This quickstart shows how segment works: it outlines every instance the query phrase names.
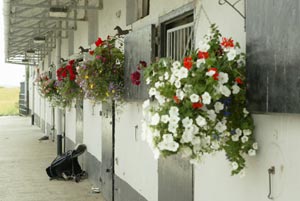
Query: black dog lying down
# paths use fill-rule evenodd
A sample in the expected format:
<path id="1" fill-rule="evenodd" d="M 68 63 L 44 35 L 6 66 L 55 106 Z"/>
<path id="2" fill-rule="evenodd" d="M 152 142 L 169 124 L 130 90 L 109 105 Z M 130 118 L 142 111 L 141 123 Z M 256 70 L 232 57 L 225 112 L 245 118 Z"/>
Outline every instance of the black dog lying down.
<path id="1" fill-rule="evenodd" d="M 79 182 L 82 178 L 86 178 L 87 177 L 87 173 L 81 169 L 81 167 L 79 163 L 78 162 L 78 156 L 84 153 L 86 149 L 86 145 L 82 144 L 80 144 L 76 146 L 74 150 L 70 150 L 60 156 L 57 156 L 53 161 L 50 166 L 46 168 L 46 171 L 51 180 L 54 179 L 61 179 L 68 180 L 73 179 L 77 182 Z"/>

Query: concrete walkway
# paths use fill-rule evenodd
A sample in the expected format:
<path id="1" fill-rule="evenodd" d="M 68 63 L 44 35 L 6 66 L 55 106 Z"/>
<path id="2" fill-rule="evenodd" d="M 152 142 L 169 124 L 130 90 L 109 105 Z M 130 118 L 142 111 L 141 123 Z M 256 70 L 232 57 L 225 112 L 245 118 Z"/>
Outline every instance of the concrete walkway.
<path id="1" fill-rule="evenodd" d="M 105 201 L 100 194 L 93 194 L 91 191 L 91 186 L 87 180 L 76 183 L 73 181 L 59 181 L 53 180 L 50 182 L 45 170 L 56 156 L 56 150 L 55 143 L 48 140 L 39 143 L 38 139 L 43 135 L 39 128 L 30 125 L 30 119 L 26 117 L 0 117 L 0 201 L 97 201 Z"/>

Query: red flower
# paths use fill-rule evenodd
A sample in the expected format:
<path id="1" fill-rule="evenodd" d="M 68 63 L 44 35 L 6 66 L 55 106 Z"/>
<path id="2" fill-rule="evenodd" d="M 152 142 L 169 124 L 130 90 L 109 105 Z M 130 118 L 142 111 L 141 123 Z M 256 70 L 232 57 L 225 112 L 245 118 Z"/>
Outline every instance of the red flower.
<path id="1" fill-rule="evenodd" d="M 74 73 L 70 73 L 70 78 L 71 82 L 73 80 L 75 80 L 76 76 Z"/>
<path id="2" fill-rule="evenodd" d="M 141 61 L 139 62 L 143 67 L 147 67 L 147 63 L 145 61 Z"/>
<path id="3" fill-rule="evenodd" d="M 214 71 L 214 74 L 211 76 L 215 79 L 213 80 L 218 80 L 219 72 L 218 74 L 218 69 L 213 67 L 211 68 L 210 69 L 209 67 L 208 72 L 213 71 Z"/>
<path id="4" fill-rule="evenodd" d="M 192 106 L 194 109 L 202 108 L 203 107 L 203 103 L 199 102 L 195 103 L 193 103 Z"/>
<path id="5" fill-rule="evenodd" d="M 180 103 L 180 102 L 179 98 L 175 95 L 176 96 L 173 96 L 174 101 L 178 104 Z"/>
<path id="6" fill-rule="evenodd" d="M 90 55 L 94 55 L 94 50 L 90 50 L 89 53 Z"/>
<path id="7" fill-rule="evenodd" d="M 214 80 L 218 80 L 219 73 L 215 73 L 213 76 Z"/>
<path id="8" fill-rule="evenodd" d="M 95 43 L 95 44 L 97 47 L 102 45 L 103 42 L 101 38 L 99 37 Z"/>
<path id="9" fill-rule="evenodd" d="M 231 38 L 227 39 L 228 38 L 223 37 L 221 45 L 226 48 L 233 47 L 234 47 L 234 42 Z"/>
<path id="10" fill-rule="evenodd" d="M 75 61 L 74 60 L 71 60 L 67 63 L 70 63 L 68 64 L 72 66 L 73 65 Z"/>
<path id="11" fill-rule="evenodd" d="M 185 57 L 184 60 L 183 64 L 185 68 L 187 68 L 189 71 L 191 69 L 193 64 L 192 58 L 190 55 L 189 57 Z"/>
<path id="12" fill-rule="evenodd" d="M 209 58 L 209 53 L 207 52 L 203 52 L 199 51 L 198 54 L 198 58 L 201 59 L 205 59 Z"/>
<path id="13" fill-rule="evenodd" d="M 243 84 L 243 80 L 239 77 L 238 77 L 234 80 L 239 84 Z"/>
<path id="14" fill-rule="evenodd" d="M 136 71 L 132 73 L 131 76 L 131 80 L 132 84 L 136 85 L 140 85 L 140 76 L 141 78 L 140 72 Z"/>

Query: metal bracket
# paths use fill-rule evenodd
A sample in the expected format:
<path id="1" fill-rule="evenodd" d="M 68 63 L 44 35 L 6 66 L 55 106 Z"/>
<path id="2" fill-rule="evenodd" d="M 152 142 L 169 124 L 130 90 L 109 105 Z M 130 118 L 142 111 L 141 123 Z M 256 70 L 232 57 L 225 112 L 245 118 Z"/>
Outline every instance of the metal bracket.
<path id="1" fill-rule="evenodd" d="M 269 193 L 267 197 L 269 198 L 267 199 L 273 200 L 274 198 L 272 195 L 272 188 L 273 190 L 272 186 L 273 188 L 272 183 L 272 175 L 276 174 L 275 173 L 275 167 L 273 166 L 268 169 L 269 179 Z"/>
<path id="2" fill-rule="evenodd" d="M 233 4 L 231 3 L 227 0 L 220 0 L 218 1 L 219 5 L 229 4 L 227 5 L 231 6 L 244 20 L 246 18 L 245 15 L 242 14 L 242 13 L 234 6 L 242 0 L 238 0 L 234 3 Z"/>

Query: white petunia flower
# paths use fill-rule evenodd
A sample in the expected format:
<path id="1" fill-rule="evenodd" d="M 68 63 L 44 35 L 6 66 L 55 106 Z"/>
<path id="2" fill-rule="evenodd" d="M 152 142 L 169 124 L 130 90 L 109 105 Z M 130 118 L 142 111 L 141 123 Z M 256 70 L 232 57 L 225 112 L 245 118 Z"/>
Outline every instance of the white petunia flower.
<path id="1" fill-rule="evenodd" d="M 240 91 L 240 87 L 236 84 L 235 83 L 232 87 L 232 93 L 234 94 L 238 94 Z"/>
<path id="2" fill-rule="evenodd" d="M 214 106 L 215 112 L 218 113 L 222 110 L 224 109 L 224 104 L 220 102 L 216 102 Z"/>
<path id="3" fill-rule="evenodd" d="M 201 99 L 202 97 L 202 102 L 203 104 L 207 104 L 207 105 L 211 103 L 211 97 L 209 93 L 208 92 L 204 92 L 204 94 L 202 94 Z"/>
<path id="4" fill-rule="evenodd" d="M 181 83 L 180 80 L 176 80 L 175 82 L 175 86 L 176 88 L 180 88 L 181 87 Z"/>
<path id="5" fill-rule="evenodd" d="M 161 82 L 158 81 L 154 84 L 155 88 L 159 88 L 161 86 Z"/>
<path id="6" fill-rule="evenodd" d="M 192 94 L 190 97 L 190 99 L 192 103 L 196 103 L 199 102 L 199 95 L 195 94 Z"/>
<path id="7" fill-rule="evenodd" d="M 215 150 L 218 150 L 220 147 L 220 145 L 218 141 L 213 141 L 211 145 L 211 148 Z"/>
<path id="8" fill-rule="evenodd" d="M 198 126 L 202 127 L 208 124 L 207 123 L 207 122 L 205 118 L 199 115 L 196 119 L 196 122 Z"/>
<path id="9" fill-rule="evenodd" d="M 219 82 L 222 84 L 224 84 L 228 82 L 229 78 L 228 79 L 228 74 L 223 72 L 220 72 L 218 78 Z"/>
<path id="10" fill-rule="evenodd" d="M 192 155 L 192 151 L 190 147 L 186 146 L 180 149 L 181 156 L 184 158 L 187 158 L 191 156 Z"/>
<path id="11" fill-rule="evenodd" d="M 248 155 L 251 156 L 255 156 L 256 154 L 256 150 L 252 149 L 251 148 L 248 152 Z"/>
<path id="12" fill-rule="evenodd" d="M 156 113 L 152 116 L 151 121 L 151 125 L 155 126 L 159 123 L 160 119 L 160 117 L 158 113 Z"/>
<path id="13" fill-rule="evenodd" d="M 151 79 L 149 78 L 146 79 L 146 83 L 148 86 L 151 82 Z"/>
<path id="14" fill-rule="evenodd" d="M 215 127 L 216 130 L 221 133 L 227 129 L 227 126 L 221 122 L 218 122 Z"/>
<path id="15" fill-rule="evenodd" d="M 181 119 L 177 116 L 170 116 L 170 119 L 169 120 L 170 124 L 177 124 L 180 120 Z"/>
<path id="16" fill-rule="evenodd" d="M 193 123 L 193 134 L 195 135 L 199 133 L 199 128 L 195 125 Z"/>
<path id="17" fill-rule="evenodd" d="M 232 141 L 236 142 L 239 141 L 239 136 L 236 134 L 235 134 L 231 136 Z"/>
<path id="18" fill-rule="evenodd" d="M 182 121 L 183 128 L 184 127 L 186 128 L 192 126 L 193 122 L 193 120 L 188 117 L 185 117 Z"/>
<path id="19" fill-rule="evenodd" d="M 178 78 L 181 79 L 189 77 L 188 76 L 188 69 L 184 67 L 181 67 L 178 72 L 177 75 Z"/>
<path id="20" fill-rule="evenodd" d="M 149 108 L 150 104 L 150 100 L 148 98 L 147 100 L 143 102 L 142 108 L 145 110 Z"/>
<path id="21" fill-rule="evenodd" d="M 209 110 L 207 111 L 208 117 L 211 121 L 215 121 L 216 119 L 216 114 L 214 110 Z"/>
<path id="22" fill-rule="evenodd" d="M 244 135 L 247 136 L 251 135 L 252 133 L 253 132 L 249 129 L 244 129 L 243 132 Z"/>
<path id="23" fill-rule="evenodd" d="M 220 85 L 219 88 L 220 93 L 227 97 L 229 97 L 231 93 L 230 89 L 226 86 L 224 85 Z"/>
<path id="24" fill-rule="evenodd" d="M 151 97 L 155 95 L 157 93 L 156 89 L 152 87 L 151 89 L 150 87 L 149 93 L 150 98 Z"/>
<path id="25" fill-rule="evenodd" d="M 168 131 L 173 133 L 177 133 L 178 124 L 177 123 L 175 124 L 169 123 L 168 127 Z"/>
<path id="26" fill-rule="evenodd" d="M 172 74 L 169 81 L 171 84 L 175 84 L 173 83 L 178 79 L 175 77 L 176 76 Z"/>
<path id="27" fill-rule="evenodd" d="M 235 60 L 233 59 L 236 57 L 237 53 L 235 49 L 231 48 L 227 54 L 228 60 L 229 61 Z"/>
<path id="28" fill-rule="evenodd" d="M 183 98 L 184 98 L 186 94 L 180 89 L 177 89 L 176 92 L 176 96 L 177 96 L 179 100 L 183 100 Z"/>
<path id="29" fill-rule="evenodd" d="M 174 67 L 172 68 L 176 68 L 174 69 L 181 67 L 181 63 L 179 61 L 174 61 L 176 62 L 173 62 L 172 66 Z"/>
<path id="30" fill-rule="evenodd" d="M 246 108 L 243 108 L 244 117 L 246 117 L 249 113 Z"/>
<path id="31" fill-rule="evenodd" d="M 179 111 L 178 107 L 173 106 L 171 107 L 170 108 L 169 112 L 170 116 L 178 116 L 179 115 Z"/>
<path id="32" fill-rule="evenodd" d="M 200 41 L 199 46 L 199 50 L 202 52 L 206 52 L 210 49 L 210 45 L 207 43 L 203 41 Z"/>
<path id="33" fill-rule="evenodd" d="M 196 63 L 196 67 L 199 68 L 201 67 L 201 64 L 205 64 L 205 59 L 197 59 Z"/>
<path id="34" fill-rule="evenodd" d="M 190 132 L 185 130 L 183 133 L 183 134 L 180 141 L 182 143 L 187 143 L 191 142 L 193 138 L 193 134 Z"/>
<path id="35" fill-rule="evenodd" d="M 161 120 L 164 124 L 165 123 L 169 122 L 169 118 L 170 119 L 168 115 L 163 115 L 161 116 Z"/>
<path id="36" fill-rule="evenodd" d="M 166 72 L 164 74 L 164 79 L 167 80 L 169 79 L 169 74 L 170 73 Z"/>
<path id="37" fill-rule="evenodd" d="M 258 148 L 258 143 L 256 141 L 254 144 L 253 142 L 252 148 L 255 150 L 259 149 Z"/>
<path id="38" fill-rule="evenodd" d="M 238 168 L 239 167 L 237 162 L 233 162 L 231 163 L 232 169 L 233 170 L 237 170 Z"/>
<path id="39" fill-rule="evenodd" d="M 164 77 L 163 76 L 159 76 L 159 80 L 162 81 L 164 80 Z"/>
<path id="40" fill-rule="evenodd" d="M 239 136 L 243 135 L 242 134 L 242 130 L 239 128 L 238 127 L 235 131 L 235 133 Z"/>
<path id="41" fill-rule="evenodd" d="M 212 76 L 217 72 L 213 70 L 208 70 L 210 71 L 206 72 L 206 76 L 209 76 L 210 77 Z"/>
<path id="42" fill-rule="evenodd" d="M 201 144 L 201 140 L 200 137 L 194 136 L 191 143 L 194 145 L 197 145 Z"/>
<path id="43" fill-rule="evenodd" d="M 241 139 L 242 143 L 246 143 L 247 142 L 249 138 L 247 136 L 243 136 Z"/>

